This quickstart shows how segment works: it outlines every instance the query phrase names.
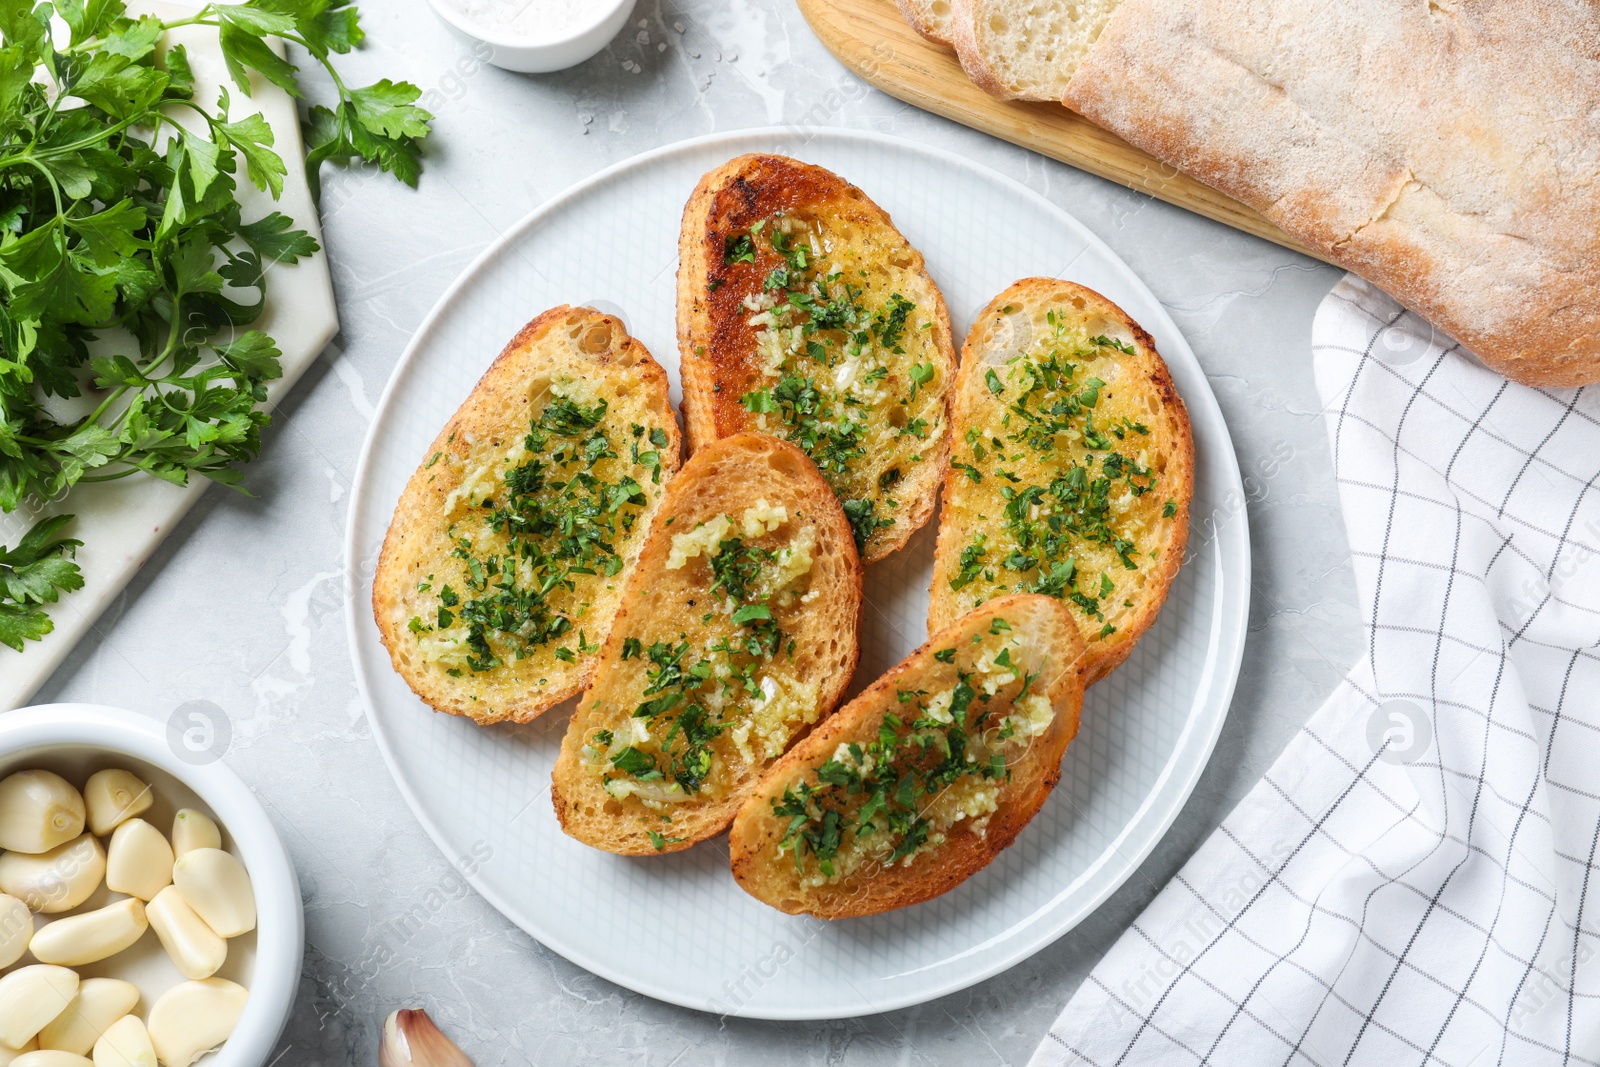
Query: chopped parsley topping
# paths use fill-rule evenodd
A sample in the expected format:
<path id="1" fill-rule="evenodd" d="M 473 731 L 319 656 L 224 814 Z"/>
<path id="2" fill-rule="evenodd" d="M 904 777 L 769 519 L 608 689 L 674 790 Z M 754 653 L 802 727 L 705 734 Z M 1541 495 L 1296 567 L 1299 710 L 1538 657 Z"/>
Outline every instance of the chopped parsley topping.
<path id="1" fill-rule="evenodd" d="M 568 638 L 584 605 L 569 602 L 581 576 L 616 576 L 623 566 L 617 543 L 631 533 L 649 498 L 643 486 L 631 475 L 614 471 L 611 478 L 600 474 L 604 461 L 621 459 L 605 424 L 608 403 L 602 398 L 589 405 L 555 395 L 545 405 L 524 435 L 525 459 L 503 470 L 498 486 L 481 498 L 468 500 L 469 516 L 451 525 L 452 557 L 459 562 L 459 589 L 449 583 L 440 587 L 433 627 L 414 617 L 409 628 L 419 634 L 464 624 L 465 662 L 475 672 L 489 671 L 540 647 Z M 660 480 L 660 452 L 640 449 L 640 439 L 661 447 L 669 440 L 663 429 L 634 426 L 630 460 Z M 564 645 L 552 653 L 567 663 L 596 649 L 579 630 L 577 653 Z M 487 549 L 472 533 L 493 533 Z"/>
<path id="2" fill-rule="evenodd" d="M 909 375 L 911 379 L 911 385 L 908 400 L 914 401 L 920 387 L 933 379 L 935 371 L 934 365 L 930 362 L 920 362 L 915 364 L 910 368 Z"/>
<path id="3" fill-rule="evenodd" d="M 769 600 L 763 597 L 780 554 L 734 536 L 722 538 L 707 560 L 712 580 L 709 590 L 715 599 L 732 601 L 727 618 L 734 630 L 699 649 L 683 634 L 677 642 L 656 641 L 645 649 L 637 638 L 625 638 L 622 659 L 642 657 L 648 661 L 647 682 L 632 716 L 643 721 L 652 740 L 646 749 L 632 744 L 609 756 L 604 772 L 642 781 L 666 781 L 690 795 L 702 790 L 714 771 L 713 743 L 754 699 L 765 700 L 760 678 L 784 651 L 784 637 Z M 604 752 L 614 745 L 613 733 L 601 730 L 591 738 L 591 745 Z M 723 612 L 709 612 L 700 620 L 707 625 Z M 787 643 L 787 654 L 793 656 L 794 641 Z"/>
<path id="4" fill-rule="evenodd" d="M 741 262 L 755 263 L 755 251 L 754 244 L 749 234 L 727 237 L 724 250 L 724 265 L 730 265 Z"/>
<path id="5" fill-rule="evenodd" d="M 1010 776 L 1003 748 L 1014 732 L 1003 715 L 990 708 L 991 698 L 973 684 L 971 673 L 957 669 L 957 682 L 944 702 L 929 701 L 923 692 L 898 691 L 901 713 L 885 713 L 875 739 L 865 743 L 851 742 L 771 801 L 773 815 L 788 821 L 779 848 L 792 854 L 797 868 L 803 870 L 808 857 L 814 859 L 821 874 L 830 878 L 839 872 L 834 862 L 850 840 L 888 864 L 899 862 L 934 841 L 938 828 L 928 812 L 938 794 L 964 779 L 1006 781 Z M 1013 701 L 1026 693 L 1034 678 L 1027 675 Z M 954 649 L 935 654 L 944 663 L 953 661 Z M 994 662 L 1009 667 L 1008 648 Z"/>
<path id="6" fill-rule="evenodd" d="M 933 363 L 917 363 L 903 375 L 891 375 L 886 355 L 904 355 L 908 330 L 930 327 L 931 323 L 913 323 L 918 306 L 899 292 L 892 292 L 878 304 L 840 270 L 829 270 L 803 219 L 777 217 L 758 222 L 746 232 L 724 238 L 724 265 L 747 262 L 759 267 L 760 289 L 752 291 L 761 331 L 773 331 L 778 343 L 758 347 L 766 362 L 766 381 L 740 398 L 741 405 L 765 428 L 802 448 L 816 463 L 850 514 L 858 548 L 895 521 L 883 513 L 894 506 L 899 478 L 885 479 L 866 443 L 873 429 L 884 424 L 896 435 L 927 439 L 936 415 L 908 410 L 923 393 L 922 408 L 929 407 L 925 388 L 934 379 Z"/>
<path id="7" fill-rule="evenodd" d="M 1112 500 L 1125 494 L 1137 499 L 1154 488 L 1158 476 L 1136 459 L 1149 426 L 1129 418 L 1108 419 L 1098 416 L 1104 379 L 1080 373 L 1079 362 L 1097 353 L 1079 348 L 1066 335 L 1067 319 L 1053 310 L 1046 315 L 1053 332 L 1033 352 L 1013 358 L 1005 368 L 985 371 L 986 390 L 1004 405 L 1001 438 L 970 431 L 964 440 L 973 462 L 951 461 L 974 484 L 996 476 L 1002 514 L 991 516 L 1005 532 L 1005 548 L 996 548 L 980 533 L 963 549 L 949 587 L 958 591 L 981 581 L 990 587 L 983 598 L 1004 590 L 1047 594 L 1071 603 L 1084 615 L 1102 623 L 1102 638 L 1116 630 L 1105 619 L 1102 603 L 1116 592 L 1116 581 L 1106 572 L 1084 574 L 1078 562 L 1090 550 L 1110 549 L 1124 571 L 1139 569 L 1135 542 L 1122 530 Z M 1044 469 L 1049 480 L 1029 484 L 1011 468 L 1022 464 Z M 1086 343 L 1132 354 L 1132 347 L 1099 335 Z M 1162 513 L 1168 518 L 1176 513 L 1175 502 L 1168 500 Z M 1073 456 L 1067 448 L 1081 442 L 1083 455 Z"/>

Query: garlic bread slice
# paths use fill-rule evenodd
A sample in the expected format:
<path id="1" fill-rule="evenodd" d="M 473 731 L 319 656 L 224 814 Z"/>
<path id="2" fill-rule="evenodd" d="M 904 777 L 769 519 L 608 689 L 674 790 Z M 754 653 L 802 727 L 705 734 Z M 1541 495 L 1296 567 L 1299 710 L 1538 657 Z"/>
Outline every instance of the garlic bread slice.
<path id="1" fill-rule="evenodd" d="M 1061 602 L 1040 595 L 1015 595 L 991 601 L 941 632 L 821 725 L 774 766 L 739 812 L 729 838 L 732 873 L 743 889 L 774 908 L 829 919 L 869 915 L 925 901 L 952 889 L 988 864 L 1039 811 L 1060 776 L 1060 760 L 1077 730 L 1084 689 L 1084 642 Z"/>
<path id="2" fill-rule="evenodd" d="M 684 849 L 725 829 L 761 774 L 801 735 L 835 708 L 856 666 L 863 577 L 848 522 L 826 482 L 800 449 L 769 436 L 743 434 L 708 443 L 695 453 L 669 486 L 603 652 L 595 679 L 569 725 L 553 773 L 551 797 L 565 832 L 591 846 L 618 854 L 647 855 Z"/>
<path id="3" fill-rule="evenodd" d="M 871 563 L 897 550 L 932 515 L 949 448 L 945 395 L 955 372 L 955 352 L 945 303 L 918 253 L 863 191 L 823 168 L 780 156 L 746 154 L 704 175 L 686 207 L 680 241 L 677 315 L 690 451 L 729 434 L 752 431 L 776 435 L 804 449 L 832 485 L 850 519 L 863 562 Z"/>
<path id="4" fill-rule="evenodd" d="M 952 455 L 938 534 L 929 613 L 930 631 L 941 628 L 994 596 L 1019 592 L 1048 594 L 1066 602 L 1089 647 L 1091 684 L 1125 661 L 1138 638 L 1153 624 L 1184 557 L 1194 480 L 1194 448 L 1187 411 L 1150 336 L 1115 304 L 1084 286 L 1048 278 L 1029 278 L 1008 287 L 980 313 L 967 339 L 952 399 Z"/>
<path id="5" fill-rule="evenodd" d="M 668 395 L 667 374 L 618 319 L 588 308 L 560 306 L 539 315 L 513 338 L 429 447 L 398 501 L 373 580 L 373 614 L 395 669 L 427 705 L 483 723 L 527 721 L 580 691 L 587 683 L 618 607 L 624 582 L 669 479 L 680 465 L 681 438 Z"/>

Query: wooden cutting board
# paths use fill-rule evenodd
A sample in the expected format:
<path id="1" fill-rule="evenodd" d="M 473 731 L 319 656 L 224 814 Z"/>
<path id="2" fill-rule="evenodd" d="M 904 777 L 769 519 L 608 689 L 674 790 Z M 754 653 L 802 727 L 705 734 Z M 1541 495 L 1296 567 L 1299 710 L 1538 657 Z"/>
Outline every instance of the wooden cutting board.
<path id="1" fill-rule="evenodd" d="M 905 102 L 1276 243 L 1311 257 L 1323 258 L 1298 243 L 1256 211 L 1183 174 L 1095 126 L 1061 105 L 996 100 L 972 84 L 963 72 L 953 52 L 923 39 L 905 22 L 893 0 L 798 0 L 800 10 L 821 41 L 846 67 L 872 85 Z"/>

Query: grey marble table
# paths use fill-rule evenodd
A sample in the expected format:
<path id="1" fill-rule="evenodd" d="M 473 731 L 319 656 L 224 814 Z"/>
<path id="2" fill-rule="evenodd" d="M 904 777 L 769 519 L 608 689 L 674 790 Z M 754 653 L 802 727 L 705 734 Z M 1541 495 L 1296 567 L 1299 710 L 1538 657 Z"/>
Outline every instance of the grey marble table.
<path id="1" fill-rule="evenodd" d="M 381 1019 L 395 1007 L 423 1005 L 482 1067 L 504 1064 L 1024 1064 L 1061 1007 L 1112 942 L 1256 780 L 1358 655 L 1360 622 L 1308 348 L 1313 311 L 1338 276 L 1334 269 L 908 107 L 858 82 L 830 57 L 789 3 L 640 1 L 626 30 L 602 55 L 565 74 L 521 77 L 483 66 L 446 34 L 422 0 L 365 0 L 368 47 L 350 61 L 358 76 L 407 78 L 423 88 L 438 120 L 420 190 L 360 175 L 329 181 L 324 222 L 343 328 L 336 344 L 277 411 L 265 453 L 247 478 L 255 497 L 210 491 L 37 698 L 115 703 L 163 717 L 190 699 L 223 707 L 234 727 L 227 761 L 256 789 L 284 836 L 304 886 L 307 926 L 306 969 L 280 1065 L 373 1064 Z M 713 132 L 772 125 L 866 128 L 950 149 L 1018 179 L 1077 216 L 1142 275 L 1190 339 L 1223 406 L 1249 490 L 1254 562 L 1250 638 L 1229 719 L 1207 773 L 1165 841 L 1118 893 L 1075 930 L 1009 973 L 922 1007 L 861 1019 L 801 1025 L 725 1020 L 653 1002 L 590 975 L 532 941 L 466 888 L 405 807 L 371 742 L 345 647 L 342 544 L 350 477 L 378 395 L 412 332 L 448 282 L 503 230 L 552 194 L 611 163 L 664 143 Z"/>

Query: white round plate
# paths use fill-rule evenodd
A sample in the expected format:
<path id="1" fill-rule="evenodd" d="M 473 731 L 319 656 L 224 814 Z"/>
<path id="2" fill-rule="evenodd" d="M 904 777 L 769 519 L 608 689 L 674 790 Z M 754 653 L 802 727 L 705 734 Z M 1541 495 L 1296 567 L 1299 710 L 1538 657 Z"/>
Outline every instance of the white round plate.
<path id="1" fill-rule="evenodd" d="M 920 1003 L 974 984 L 1025 959 L 1075 925 L 1127 879 L 1176 817 L 1209 758 L 1230 701 L 1245 640 L 1250 568 L 1243 488 L 1228 433 L 1201 366 L 1156 297 L 1110 250 L 1072 217 L 1016 182 L 947 153 L 875 135 L 823 131 L 796 145 L 793 130 L 715 135 L 666 147 L 620 163 L 556 197 L 528 216 L 463 273 L 419 328 L 386 389 L 359 462 L 349 520 L 350 644 L 373 733 L 403 794 L 428 833 L 495 907 L 545 945 L 604 978 L 661 1000 L 721 1014 L 777 1019 L 847 1018 Z M 487 728 L 428 710 L 392 670 L 369 610 L 372 572 L 396 500 L 427 446 L 507 340 L 532 317 L 557 303 L 590 304 L 618 313 L 668 371 L 680 400 L 674 319 L 677 236 L 684 204 L 702 174 L 737 154 L 777 150 L 830 168 L 867 191 L 923 254 L 948 303 L 958 339 L 987 300 L 1019 277 L 1068 277 L 1110 296 L 1153 335 L 1189 408 L 1196 440 L 1197 482 L 1188 559 L 1159 619 L 1126 664 L 1092 689 L 1058 788 L 1035 820 L 991 866 L 936 901 L 876 917 L 830 923 L 784 915 L 743 894 L 729 874 L 725 840 L 661 858 L 627 859 L 592 850 L 561 833 L 549 802 L 549 776 L 569 714 L 558 708 L 531 725 Z M 923 642 L 935 527 L 931 523 L 902 551 L 868 570 L 858 690 Z"/>

